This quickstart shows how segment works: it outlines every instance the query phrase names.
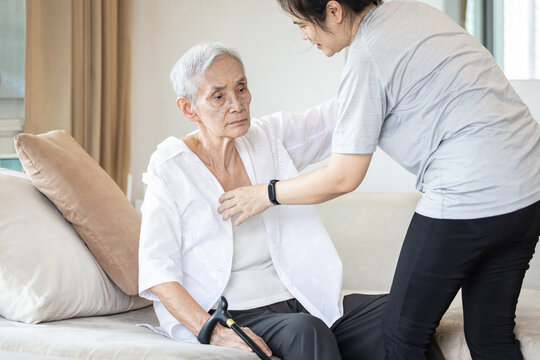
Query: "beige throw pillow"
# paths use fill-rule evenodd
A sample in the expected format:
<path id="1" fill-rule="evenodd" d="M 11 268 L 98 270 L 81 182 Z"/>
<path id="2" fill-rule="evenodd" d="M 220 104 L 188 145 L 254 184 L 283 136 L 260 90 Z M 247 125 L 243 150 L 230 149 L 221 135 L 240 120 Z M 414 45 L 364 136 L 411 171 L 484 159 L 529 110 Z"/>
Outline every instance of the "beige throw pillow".
<path id="1" fill-rule="evenodd" d="M 121 190 L 107 173 L 82 148 L 70 135 L 63 131 L 52 131 L 41 135 L 20 134 L 15 137 L 15 147 L 24 169 L 35 186 L 53 202 L 67 220 L 72 223 L 74 228 L 87 245 L 98 262 L 114 282 L 128 295 L 138 295 L 138 245 L 140 229 L 140 217 Z"/>
<path id="2" fill-rule="evenodd" d="M 71 225 L 50 201 L 35 188 L 26 175 L 0 168 L 0 315 L 8 319 L 30 323 L 64 319 L 73 317 L 103 315 L 131 310 L 146 306 L 149 302 L 138 297 L 126 295 L 109 279 Z"/>

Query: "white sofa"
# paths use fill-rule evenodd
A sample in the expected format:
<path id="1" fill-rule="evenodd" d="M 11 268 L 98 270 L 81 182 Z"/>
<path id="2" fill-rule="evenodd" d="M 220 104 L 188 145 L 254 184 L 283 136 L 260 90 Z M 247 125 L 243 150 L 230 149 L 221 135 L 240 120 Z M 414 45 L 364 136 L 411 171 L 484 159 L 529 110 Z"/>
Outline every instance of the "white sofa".
<path id="1" fill-rule="evenodd" d="M 141 359 L 257 359 L 256 355 L 237 350 L 198 345 L 178 343 L 136 325 L 141 323 L 158 324 L 151 307 L 145 307 L 141 309 L 113 315 L 85 317 L 35 324 L 27 324 L 0 318 L 0 359 L 124 359 L 128 360 Z M 344 263 L 344 289 L 375 292 L 385 292 L 389 290 L 401 243 L 419 197 L 415 194 L 376 194 L 354 193 L 318 206 L 319 213 L 336 245 Z M 518 307 L 516 334 L 522 343 L 523 352 L 527 360 L 540 359 L 540 265 L 538 259 L 533 259 L 533 263 L 528 273 Z M 456 299 L 443 319 L 436 336 L 446 359 L 471 359 L 464 340 L 459 299 Z M 70 302 L 65 296 L 63 301 Z M 0 225 L 0 241 L 2 235 Z"/>

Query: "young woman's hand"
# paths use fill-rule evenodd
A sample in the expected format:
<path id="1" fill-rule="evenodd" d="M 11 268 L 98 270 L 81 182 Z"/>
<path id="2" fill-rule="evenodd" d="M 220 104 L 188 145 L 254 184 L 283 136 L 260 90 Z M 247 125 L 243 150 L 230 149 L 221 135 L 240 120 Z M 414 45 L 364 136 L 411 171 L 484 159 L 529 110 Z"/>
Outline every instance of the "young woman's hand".
<path id="1" fill-rule="evenodd" d="M 223 220 L 227 220 L 237 214 L 241 214 L 234 222 L 235 226 L 239 225 L 249 218 L 262 212 L 273 205 L 268 198 L 268 189 L 266 184 L 260 184 L 259 185 L 240 187 L 225 193 L 221 196 L 219 200 L 221 204 L 218 209 L 218 213 L 223 214 Z"/>
<path id="2" fill-rule="evenodd" d="M 219 324 L 218 323 L 212 334 L 210 342 L 211 345 L 235 348 L 248 351 L 253 351 L 233 330 L 225 327 Z M 246 327 L 242 327 L 242 330 L 265 352 L 267 356 L 271 357 L 272 353 L 270 349 L 263 339 L 254 333 L 250 329 Z"/>
<path id="3" fill-rule="evenodd" d="M 373 154 L 348 154 L 332 153 L 329 164 L 321 167 L 312 172 L 292 179 L 282 180 L 275 184 L 276 198 L 279 203 L 293 205 L 316 204 L 327 201 L 350 192 L 357 188 L 363 180 L 367 172 Z M 241 214 L 233 225 L 239 225 L 247 219 L 262 212 L 274 204 L 270 202 L 266 183 L 252 186 L 241 187 L 224 193 L 219 200 L 221 204 L 218 209 L 219 213 L 223 214 L 223 219 L 226 220 L 237 214 Z"/>

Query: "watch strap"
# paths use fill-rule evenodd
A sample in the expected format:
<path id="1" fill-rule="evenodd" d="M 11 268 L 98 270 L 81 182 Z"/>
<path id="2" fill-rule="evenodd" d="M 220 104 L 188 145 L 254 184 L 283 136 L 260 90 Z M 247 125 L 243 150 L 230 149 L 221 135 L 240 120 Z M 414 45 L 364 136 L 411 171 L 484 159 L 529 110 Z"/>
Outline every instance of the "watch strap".
<path id="1" fill-rule="evenodd" d="M 275 205 L 282 205 L 277 201 L 276 197 L 276 193 L 275 184 L 280 180 L 273 179 L 272 181 L 271 179 L 268 185 L 268 196 L 271 203 Z"/>

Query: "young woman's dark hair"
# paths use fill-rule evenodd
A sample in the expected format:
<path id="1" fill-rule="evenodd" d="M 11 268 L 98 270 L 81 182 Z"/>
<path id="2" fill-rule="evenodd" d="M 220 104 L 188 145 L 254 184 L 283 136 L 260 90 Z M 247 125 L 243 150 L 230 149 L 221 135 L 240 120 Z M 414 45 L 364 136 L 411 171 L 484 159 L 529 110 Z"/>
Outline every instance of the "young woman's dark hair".
<path id="1" fill-rule="evenodd" d="M 325 29 L 324 23 L 326 18 L 326 5 L 331 0 L 277 0 L 284 11 L 300 19 L 302 19 L 312 23 L 323 29 Z M 349 10 L 346 14 L 351 20 L 356 15 L 360 13 L 368 6 L 372 4 L 377 5 L 381 4 L 384 0 L 334 0 L 340 3 L 343 7 Z"/>

